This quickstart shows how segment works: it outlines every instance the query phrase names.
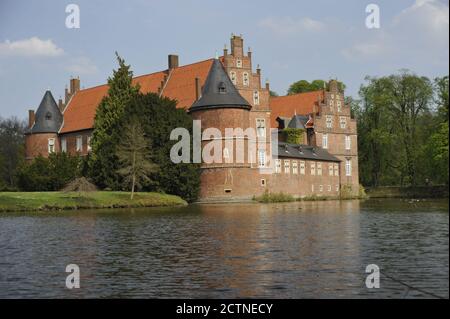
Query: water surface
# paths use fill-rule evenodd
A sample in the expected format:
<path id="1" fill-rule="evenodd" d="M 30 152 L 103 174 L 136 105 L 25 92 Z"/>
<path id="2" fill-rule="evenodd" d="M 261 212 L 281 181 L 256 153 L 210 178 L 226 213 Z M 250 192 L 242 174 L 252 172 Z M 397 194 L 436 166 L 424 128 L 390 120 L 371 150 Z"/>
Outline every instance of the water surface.
<path id="1" fill-rule="evenodd" d="M 406 287 L 382 275 L 380 289 L 366 289 L 366 265 L 375 264 L 386 274 L 424 291 L 448 298 L 449 294 L 449 224 L 448 201 L 410 201 L 388 200 L 306 202 L 282 204 L 240 204 L 192 205 L 187 207 L 57 212 L 13 213 L 0 213 L 0 298 L 218 298 L 264 297 L 279 298 L 429 298 L 433 296 Z M 77 264 L 81 271 L 81 288 L 70 290 L 65 287 L 65 269 L 67 264 Z"/>

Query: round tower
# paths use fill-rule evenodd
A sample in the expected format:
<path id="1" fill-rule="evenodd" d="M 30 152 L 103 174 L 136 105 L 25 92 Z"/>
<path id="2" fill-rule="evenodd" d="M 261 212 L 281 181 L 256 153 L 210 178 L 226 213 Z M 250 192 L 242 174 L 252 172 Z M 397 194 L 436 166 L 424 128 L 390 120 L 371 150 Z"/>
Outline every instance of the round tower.
<path id="1" fill-rule="evenodd" d="M 200 120 L 202 133 L 202 170 L 200 199 L 239 197 L 249 196 L 251 194 L 244 194 L 245 184 L 251 174 L 252 160 L 256 159 L 249 153 L 249 141 L 255 138 L 251 133 L 255 133 L 250 127 L 250 115 L 251 105 L 240 94 L 225 71 L 223 65 L 218 59 L 214 59 L 202 90 L 201 97 L 190 107 L 189 112 L 194 120 Z"/>
<path id="2" fill-rule="evenodd" d="M 47 90 L 35 114 L 33 110 L 29 110 L 29 126 L 25 134 L 25 147 L 26 159 L 30 160 L 39 155 L 46 157 L 51 153 L 55 152 L 59 152 L 60 148 L 59 144 L 58 133 L 63 121 L 63 116 L 53 96 L 49 90 Z"/>

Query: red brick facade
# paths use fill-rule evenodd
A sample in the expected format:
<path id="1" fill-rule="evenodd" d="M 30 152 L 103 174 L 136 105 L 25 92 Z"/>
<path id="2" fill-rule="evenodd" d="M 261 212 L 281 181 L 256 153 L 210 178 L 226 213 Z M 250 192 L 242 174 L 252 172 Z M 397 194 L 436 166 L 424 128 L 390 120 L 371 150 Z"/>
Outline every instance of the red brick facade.
<path id="1" fill-rule="evenodd" d="M 339 196 L 344 186 L 352 195 L 357 195 L 359 190 L 356 120 L 351 117 L 349 106 L 345 104 L 343 94 L 338 91 L 336 82 L 331 80 L 329 89 L 286 97 L 271 98 L 268 84 L 261 86 L 261 71 L 258 66 L 253 73 L 252 52 L 244 53 L 242 36 L 232 36 L 230 50 L 226 49 L 220 59 L 227 74 L 244 99 L 251 105 L 251 109 L 221 108 L 192 112 L 193 120 L 201 120 L 202 130 L 209 128 L 216 128 L 224 135 L 226 128 L 251 128 L 257 131 L 257 126 L 264 122 L 265 136 L 254 138 L 243 136 L 234 136 L 233 143 L 239 140 L 245 144 L 245 163 L 237 163 L 235 157 L 235 144 L 231 144 L 226 151 L 222 148 L 223 163 L 204 163 L 201 179 L 201 190 L 200 199 L 246 199 L 263 194 L 266 191 L 287 193 L 297 197 L 314 196 L 323 196 L 332 197 Z M 89 140 L 92 133 L 93 119 L 98 103 L 108 90 L 106 85 L 79 91 L 79 81 L 74 93 L 68 96 L 63 114 L 64 122 L 59 134 L 29 134 L 26 138 L 27 159 L 39 155 L 48 156 L 48 139 L 55 139 L 54 152 L 66 151 L 71 154 L 87 155 L 89 151 Z M 134 83 L 140 83 L 142 92 L 156 92 L 180 101 L 178 107 L 187 108 L 196 100 L 199 85 L 203 85 L 212 62 L 209 60 L 186 66 L 174 65 L 172 55 L 172 65 L 168 70 L 135 78 Z M 272 155 L 272 140 L 270 128 L 276 128 L 276 117 L 281 116 L 292 117 L 295 113 L 311 117 L 311 138 L 307 139 L 305 134 L 304 140 L 317 147 L 325 149 L 339 160 L 311 159 L 283 156 L 278 163 Z M 258 156 L 261 149 L 265 150 L 265 169 L 261 169 Z M 212 141 L 206 137 L 202 142 L 203 147 Z M 253 147 L 254 153 L 247 153 L 249 143 Z"/>

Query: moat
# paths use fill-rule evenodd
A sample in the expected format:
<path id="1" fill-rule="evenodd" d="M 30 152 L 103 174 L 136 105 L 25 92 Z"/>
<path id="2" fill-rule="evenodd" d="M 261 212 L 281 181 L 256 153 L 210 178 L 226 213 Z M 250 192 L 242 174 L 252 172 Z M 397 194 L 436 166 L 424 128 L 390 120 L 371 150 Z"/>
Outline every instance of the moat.
<path id="1" fill-rule="evenodd" d="M 449 211 L 448 200 L 429 200 L 419 201 L 386 199 L 382 200 L 303 202 L 280 204 L 228 204 L 192 205 L 188 207 L 24 213 L 0 213 L 0 298 L 170 298 L 232 298 L 243 297 L 302 298 L 433 298 L 423 292 L 449 298 Z M 365 287 L 366 267 L 369 263 L 378 265 L 382 272 L 379 289 L 369 289 Z M 69 290 L 65 285 L 67 264 L 78 264 L 81 274 L 81 288 Z M 388 278 L 384 274 L 404 282 L 420 290 L 410 289 Z"/>

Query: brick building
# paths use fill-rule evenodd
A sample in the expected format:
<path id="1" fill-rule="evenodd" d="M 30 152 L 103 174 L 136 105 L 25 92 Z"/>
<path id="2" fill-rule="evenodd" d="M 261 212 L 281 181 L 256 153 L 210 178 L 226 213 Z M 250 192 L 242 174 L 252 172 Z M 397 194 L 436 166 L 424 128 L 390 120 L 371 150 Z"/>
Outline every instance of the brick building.
<path id="1" fill-rule="evenodd" d="M 221 133 L 222 138 L 203 136 L 202 147 L 221 141 L 224 147 L 220 149 L 220 161 L 202 162 L 201 199 L 247 199 L 266 191 L 287 193 L 298 197 L 311 196 L 338 197 L 343 189 L 355 195 L 359 191 L 356 121 L 351 117 L 349 105 L 345 104 L 343 92 L 339 91 L 337 80 L 331 80 L 327 89 L 287 96 L 271 97 L 268 82 L 261 86 L 261 70 L 258 65 L 254 71 L 251 51 L 244 52 L 243 37 L 232 35 L 230 51 L 224 49 L 223 56 L 187 65 L 180 66 L 176 55 L 168 55 L 168 68 L 162 71 L 135 77 L 132 82 L 139 85 L 143 93 L 154 92 L 160 95 L 177 100 L 177 107 L 185 109 L 195 120 L 201 120 L 202 131 L 212 127 Z M 70 82 L 70 89 L 66 87 L 64 100 L 55 101 L 50 91 L 46 92 L 36 112 L 29 110 L 29 126 L 26 136 L 26 157 L 31 159 L 39 154 L 46 156 L 52 152 L 66 152 L 83 156 L 90 152 L 90 138 L 93 128 L 96 109 L 108 89 L 107 84 L 80 90 L 80 80 L 74 77 Z M 298 130 L 302 135 L 301 142 L 288 144 L 283 138 L 286 128 Z M 244 161 L 238 161 L 237 144 L 244 145 Z M 225 137 L 225 130 L 240 128 L 245 132 L 237 132 L 231 137 Z M 255 135 L 244 134 L 247 129 L 253 130 Z"/>

